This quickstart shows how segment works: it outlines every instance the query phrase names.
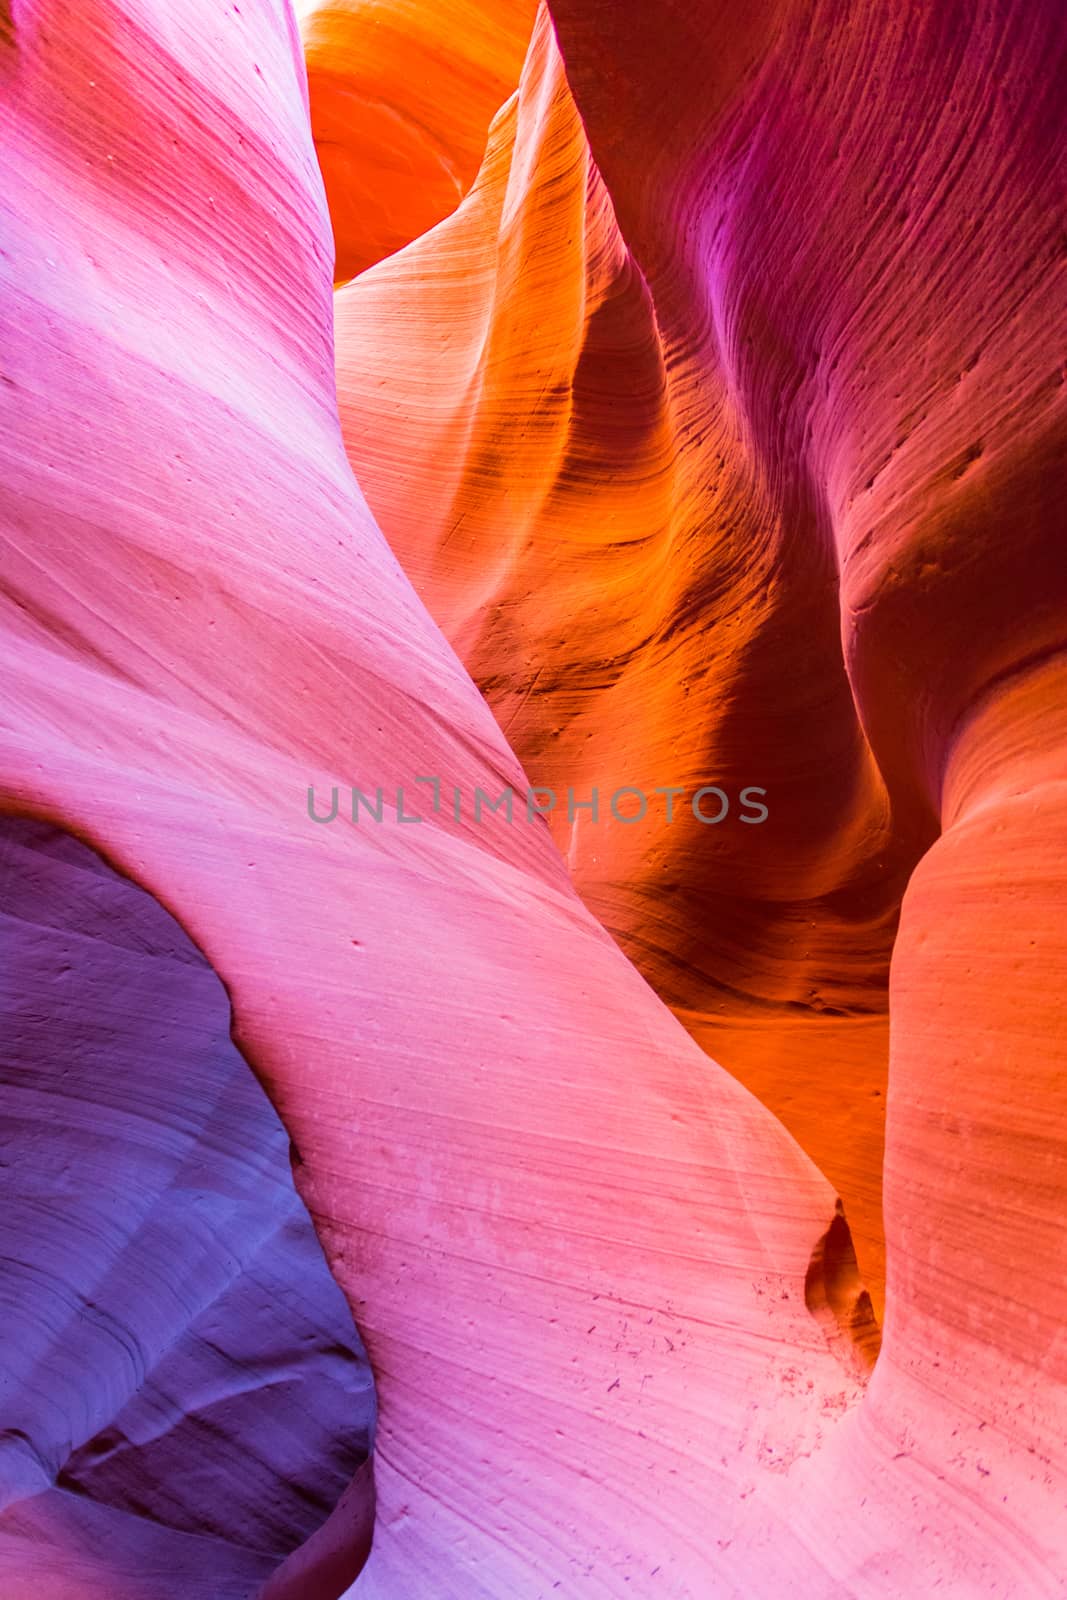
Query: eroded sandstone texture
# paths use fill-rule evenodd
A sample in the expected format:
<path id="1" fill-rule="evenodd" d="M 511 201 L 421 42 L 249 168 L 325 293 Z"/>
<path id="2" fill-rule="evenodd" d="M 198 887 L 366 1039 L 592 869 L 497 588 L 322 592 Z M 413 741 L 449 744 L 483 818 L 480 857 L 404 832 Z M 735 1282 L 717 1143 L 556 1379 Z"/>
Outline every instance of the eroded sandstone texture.
<path id="1" fill-rule="evenodd" d="M 544 13 L 516 96 L 500 115 L 476 189 L 452 219 L 344 289 L 337 301 L 338 384 L 347 450 L 372 507 L 425 599 L 483 689 L 533 779 L 558 793 L 552 830 L 585 899 L 695 1036 L 777 1112 L 842 1191 L 878 1298 L 884 1276 L 880 1187 L 888 1046 L 887 971 L 903 885 L 936 827 L 945 737 L 984 679 L 1063 630 L 1063 562 L 1048 451 L 1061 391 L 1055 356 L 1042 342 L 1056 307 L 1055 89 L 1045 67 L 1053 15 L 1004 13 L 978 36 L 947 8 L 912 28 L 903 17 L 872 50 L 878 8 L 835 23 L 777 10 L 759 23 L 735 7 L 685 27 L 675 9 L 559 11 L 577 108 Z M 767 788 L 768 825 L 703 825 L 683 801 L 668 824 L 665 798 L 641 827 L 613 821 L 607 799 L 618 784 Z M 1019 531 L 1005 541 L 1007 482 L 1027 479 L 1010 513 Z M 566 808 L 598 787 L 603 817 Z M 678 98 L 679 28 L 692 92 Z M 590 153 L 588 130 L 611 181 L 611 199 Z"/>
<path id="2" fill-rule="evenodd" d="M 1051 4 L 732 5 L 560 0 L 536 19 L 486 3 L 475 22 L 430 4 L 301 8 L 312 68 L 310 126 L 298 28 L 279 2 L 221 8 L 204 0 L 15 0 L 4 25 L 5 427 L 0 437 L 3 804 L 79 833 L 176 915 L 227 986 L 236 1034 L 294 1144 L 294 1178 L 364 1338 L 379 1388 L 374 1549 L 350 1593 L 361 1600 L 708 1599 L 1058 1598 L 1067 1582 L 1063 1308 L 1067 567 L 1060 541 L 1063 419 L 1057 105 L 1064 23 Z M 764 786 L 771 814 L 761 827 L 490 817 L 428 806 L 422 774 L 459 787 Z M 106 1581 L 80 1564 L 85 1534 L 68 1496 L 42 1529 L 16 1524 L 6 1557 L 16 1598 L 150 1600 L 196 1591 L 116 1535 Z M 334 1600 L 364 1559 L 366 1486 L 361 1480 L 268 1583 L 264 1600 Z M 332 237 L 310 129 L 319 131 L 342 276 L 379 262 L 338 293 L 334 389 Z M 383 113 L 346 117 L 347 86 L 371 63 Z M 881 1357 L 863 1277 L 880 1282 L 883 1117 L 885 1286 Z M 350 785 L 385 794 L 383 821 L 344 819 Z M 308 787 L 340 796 L 336 822 L 310 819 Z M 404 154 L 423 96 L 440 120 Z M 404 77 L 403 28 L 432 70 Z M 477 96 L 464 88 L 474 60 L 491 63 Z"/>
<path id="3" fill-rule="evenodd" d="M 312 127 L 329 203 L 336 252 L 335 277 L 344 281 L 403 245 L 452 212 L 471 185 L 482 160 L 490 120 L 517 83 L 535 11 L 533 0 L 297 0 L 309 80 Z"/>
<path id="4" fill-rule="evenodd" d="M 229 1038 L 229 1006 L 217 978 L 166 911 L 82 844 L 46 824 L 4 816 L 0 820 L 0 1173 L 3 1183 L 0 1388 L 0 1592 L 30 1593 L 23 1538 L 40 1543 L 40 1563 L 77 1593 L 96 1593 L 154 1566 L 169 1572 L 174 1595 L 245 1595 L 326 1520 L 370 1445 L 373 1406 L 371 1378 L 349 1315 L 291 1183 L 287 1134 Z"/>

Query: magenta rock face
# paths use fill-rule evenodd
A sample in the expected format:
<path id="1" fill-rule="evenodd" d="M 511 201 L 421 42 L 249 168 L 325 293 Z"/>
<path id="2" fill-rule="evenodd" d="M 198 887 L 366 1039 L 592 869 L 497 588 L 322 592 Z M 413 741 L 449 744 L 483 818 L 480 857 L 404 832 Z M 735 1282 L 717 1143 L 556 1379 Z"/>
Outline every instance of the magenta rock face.
<path id="1" fill-rule="evenodd" d="M 13 1594 L 21 1564 L 10 1565 L 20 1532 L 43 1542 L 57 1524 L 105 1580 L 111 1563 L 180 1574 L 175 1594 L 246 1595 L 326 1519 L 371 1445 L 374 1387 L 350 1315 L 291 1182 L 289 1140 L 268 1100 L 229 1038 L 229 1003 L 215 973 L 163 907 L 76 839 L 44 823 L 0 818 L 0 1194 L 0 1327 L 0 1594 Z"/>

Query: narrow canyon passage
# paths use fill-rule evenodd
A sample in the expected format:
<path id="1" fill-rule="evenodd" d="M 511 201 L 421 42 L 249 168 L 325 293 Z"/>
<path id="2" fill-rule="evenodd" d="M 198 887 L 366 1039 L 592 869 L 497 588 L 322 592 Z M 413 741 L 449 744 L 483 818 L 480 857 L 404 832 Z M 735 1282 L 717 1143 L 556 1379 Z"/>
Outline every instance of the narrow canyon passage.
<path id="1" fill-rule="evenodd" d="M 548 9 L 541 7 L 517 88 L 494 119 L 481 172 L 454 214 L 335 292 L 337 395 L 347 454 L 375 517 L 429 609 L 480 686 L 530 779 L 556 796 L 547 824 L 583 900 L 712 1060 L 723 1064 L 781 1120 L 843 1198 L 863 1274 L 880 1314 L 885 1279 L 882 1174 L 888 1056 L 888 973 L 899 904 L 911 868 L 937 832 L 934 816 L 897 817 L 855 707 L 843 657 L 839 584 L 825 495 L 800 448 L 783 459 L 757 432 L 779 410 L 785 427 L 793 402 L 776 402 L 761 373 L 735 374 L 730 302 L 758 280 L 761 260 L 693 260 L 681 293 L 678 263 L 630 247 L 596 161 Z M 732 805 L 719 824 L 693 813 L 692 798 L 703 784 L 719 786 Z M 639 820 L 614 815 L 611 795 L 635 785 L 649 801 Z M 768 808 L 763 824 L 746 823 L 739 798 L 751 786 Z M 338 7 L 312 7 L 305 28 L 313 44 Z M 354 0 L 344 9 L 354 30 L 362 11 Z M 312 118 L 323 90 L 311 74 Z"/>

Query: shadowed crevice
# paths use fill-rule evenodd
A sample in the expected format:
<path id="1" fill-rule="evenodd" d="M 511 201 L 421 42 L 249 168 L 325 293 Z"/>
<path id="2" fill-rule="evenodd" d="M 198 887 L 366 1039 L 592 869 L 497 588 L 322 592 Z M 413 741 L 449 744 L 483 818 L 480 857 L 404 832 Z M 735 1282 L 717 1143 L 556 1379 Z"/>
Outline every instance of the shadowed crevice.
<path id="1" fill-rule="evenodd" d="M 116 1594 L 127 1576 L 145 1575 L 151 1596 L 256 1596 L 273 1571 L 329 1521 L 340 1503 L 370 1509 L 367 1463 L 375 1422 L 374 1388 L 367 1357 L 292 1180 L 289 1136 L 230 1035 L 231 1007 L 217 974 L 168 911 L 81 841 L 46 822 L 0 817 L 0 1387 L 0 1538 L 32 1529 L 40 1545 L 90 1563 L 104 1547 Z M 343 1585 L 315 1589 L 316 1600 L 334 1600 Z"/>
<path id="2" fill-rule="evenodd" d="M 831 1348 L 845 1366 L 857 1376 L 866 1377 L 874 1366 L 880 1347 L 881 1333 L 867 1289 L 860 1276 L 852 1235 L 845 1217 L 842 1202 L 838 1198 L 833 1219 L 813 1250 L 805 1280 L 805 1299 L 808 1309 L 823 1328 Z"/>

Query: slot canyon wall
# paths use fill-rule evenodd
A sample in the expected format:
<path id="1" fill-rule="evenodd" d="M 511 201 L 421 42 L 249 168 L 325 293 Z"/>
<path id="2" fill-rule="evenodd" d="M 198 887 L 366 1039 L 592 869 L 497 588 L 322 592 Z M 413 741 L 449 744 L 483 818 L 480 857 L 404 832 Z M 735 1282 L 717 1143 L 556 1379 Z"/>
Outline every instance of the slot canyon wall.
<path id="1" fill-rule="evenodd" d="M 53 1125 L 13 1139 L 5 1181 L 5 1293 L 27 1275 L 0 1393 L 0 1569 L 11 1600 L 339 1600 L 707 1599 L 1061 1596 L 1067 1579 L 1064 1302 L 1067 772 L 1067 557 L 1063 545 L 1062 17 L 1052 4 L 694 3 L 309 0 L 11 0 L 0 11 L 4 420 L 0 444 L 0 806 L 13 815 L 2 911 L 31 952 L 83 871 L 191 953 L 180 974 L 136 979 L 147 1020 L 123 1042 L 13 964 L 6 1096 L 56 1095 Z M 136 1454 L 159 1374 L 63 1335 L 46 1287 L 80 1232 L 110 1259 L 108 1327 L 135 1326 L 180 1274 L 180 1337 L 216 1277 L 234 1282 L 234 1353 L 176 1350 L 168 1418 L 197 1451 L 203 1372 L 250 1379 L 201 1481 L 166 1437 L 149 1472 Z M 101 1086 L 140 1096 L 162 1062 L 182 1094 L 168 1103 L 155 1163 L 198 1127 L 238 1171 L 249 1209 L 197 1256 L 195 1182 L 153 1198 Z M 266 1313 L 232 1253 L 273 1211 L 310 1220 L 368 1352 L 378 1400 L 371 1492 L 367 1374 L 306 1227 L 276 1266 L 300 1312 Z M 191 1065 L 181 980 L 229 996 L 236 1100 L 223 1116 Z M 269 1330 L 271 1359 L 305 1366 L 317 1398 L 286 1424 L 255 1341 Z M 473 816 L 472 793 L 552 789 L 554 810 Z M 661 794 L 636 823 L 611 814 L 619 787 L 685 791 L 671 821 Z M 122 1226 L 110 1241 L 69 1176 L 84 1158 Z M 177 1236 L 147 1288 L 138 1207 Z M 61 1045 L 84 1030 L 93 1094 L 63 1071 Z M 117 1463 L 84 1450 L 116 1416 L 130 1423 Z M 124 1013 L 143 948 L 111 953 Z M 688 802 L 706 784 L 735 802 L 710 826 Z M 347 812 L 351 788 L 383 797 L 381 821 Z M 733 797 L 762 790 L 767 820 L 747 827 Z M 286 1144 L 296 1191 L 260 1165 Z M 465 800 L 433 806 L 426 774 Z"/>
<path id="2" fill-rule="evenodd" d="M 28 1592 L 25 1541 L 40 1543 L 42 1565 L 60 1593 L 109 1593 L 153 1566 L 168 1568 L 185 1596 L 226 1597 L 253 1593 L 324 1522 L 369 1451 L 373 1419 L 372 1381 L 350 1318 L 290 1180 L 288 1137 L 229 1037 L 229 1006 L 220 984 L 194 946 L 158 904 L 75 839 L 46 824 L 0 816 L 0 1017 L 0 1167 L 3 1173 L 3 1310 L 0 1579 L 4 1594 Z M 64 1529 L 58 1550 L 46 1553 L 56 1527 Z"/>

